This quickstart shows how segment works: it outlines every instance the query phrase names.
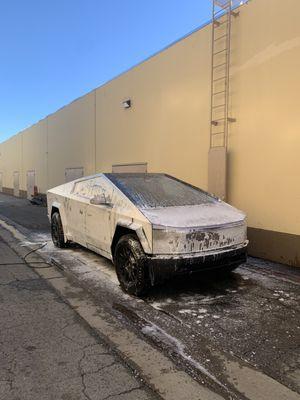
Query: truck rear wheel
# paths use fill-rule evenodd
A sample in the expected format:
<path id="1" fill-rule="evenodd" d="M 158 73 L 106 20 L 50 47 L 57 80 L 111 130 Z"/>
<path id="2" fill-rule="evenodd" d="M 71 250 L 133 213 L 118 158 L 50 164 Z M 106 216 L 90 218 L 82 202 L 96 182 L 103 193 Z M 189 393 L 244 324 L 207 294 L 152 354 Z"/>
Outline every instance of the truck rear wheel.
<path id="1" fill-rule="evenodd" d="M 61 218 L 59 213 L 58 212 L 54 212 L 51 218 L 51 232 L 52 240 L 55 246 L 60 248 L 64 248 L 68 246 L 68 242 L 65 242 L 64 237 L 64 233 Z"/>
<path id="2" fill-rule="evenodd" d="M 145 295 L 150 286 L 150 282 L 148 270 L 146 263 L 146 257 L 141 245 L 137 238 L 134 234 L 127 234 L 120 238 L 116 246 L 114 253 L 114 261 L 118 278 L 122 289 L 129 294 L 139 297 Z"/>

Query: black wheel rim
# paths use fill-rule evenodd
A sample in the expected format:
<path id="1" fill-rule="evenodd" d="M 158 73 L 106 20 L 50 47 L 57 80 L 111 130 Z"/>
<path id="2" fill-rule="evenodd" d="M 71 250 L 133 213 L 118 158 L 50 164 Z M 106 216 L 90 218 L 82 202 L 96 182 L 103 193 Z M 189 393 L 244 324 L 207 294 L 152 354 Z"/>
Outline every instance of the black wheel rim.
<path id="1" fill-rule="evenodd" d="M 138 268 L 136 260 L 131 250 L 128 246 L 123 245 L 118 249 L 117 258 L 117 262 L 120 278 L 123 284 L 128 288 L 136 285 L 138 278 L 138 273 L 137 272 Z"/>

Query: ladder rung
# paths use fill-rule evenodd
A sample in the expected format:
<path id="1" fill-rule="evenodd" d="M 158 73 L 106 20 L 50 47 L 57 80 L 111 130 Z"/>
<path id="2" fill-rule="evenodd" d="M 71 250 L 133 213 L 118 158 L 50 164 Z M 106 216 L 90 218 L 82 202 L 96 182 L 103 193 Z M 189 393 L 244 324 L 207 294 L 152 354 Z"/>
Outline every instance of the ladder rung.
<path id="1" fill-rule="evenodd" d="M 215 53 L 213 53 L 213 56 L 217 55 L 225 51 L 227 51 L 227 48 L 226 48 L 224 49 L 223 49 Z"/>
<path id="2" fill-rule="evenodd" d="M 223 0 L 214 0 L 214 2 L 217 6 L 221 8 L 228 7 L 230 4 L 231 6 L 231 0 L 228 0 L 227 2 Z"/>
<path id="3" fill-rule="evenodd" d="M 225 11 L 222 9 L 221 10 L 215 11 L 213 15 L 214 17 L 218 15 L 223 12 Z"/>
<path id="4" fill-rule="evenodd" d="M 227 33 L 223 35 L 215 39 L 214 40 L 215 43 L 217 41 L 228 36 Z"/>
<path id="5" fill-rule="evenodd" d="M 211 123 L 221 121 L 223 121 L 227 118 L 218 118 L 220 119 L 215 119 L 211 121 Z"/>
<path id="6" fill-rule="evenodd" d="M 220 14 L 226 12 L 224 11 L 229 11 L 229 7 L 222 9 L 215 12 L 214 13 L 214 18 L 215 20 L 215 16 L 216 16 Z"/>
<path id="7" fill-rule="evenodd" d="M 219 22 L 216 18 L 213 22 L 213 23 L 216 28 L 219 28 L 225 24 L 228 24 L 228 17 L 227 20 L 223 21 L 224 22 Z"/>
<path id="8" fill-rule="evenodd" d="M 212 106 L 213 109 L 217 108 L 224 107 L 226 106 L 226 102 L 225 104 L 218 105 L 216 106 Z"/>
<path id="9" fill-rule="evenodd" d="M 217 26 L 219 27 L 225 24 L 228 24 L 228 20 L 226 20 L 222 22 Z"/>
<path id="10" fill-rule="evenodd" d="M 214 82 L 221 81 L 219 80 L 226 79 L 226 76 L 225 76 L 218 78 L 212 81 Z"/>
<path id="11" fill-rule="evenodd" d="M 211 133 L 211 136 L 222 134 L 225 134 L 225 131 L 219 131 L 221 132 Z"/>
<path id="12" fill-rule="evenodd" d="M 220 22 L 218 21 L 219 17 L 218 19 L 214 19 L 213 22 L 214 27 L 217 28 L 218 28 L 224 25 L 224 24 L 228 24 L 228 17 L 227 20 L 223 21 L 224 22 Z"/>
<path id="13" fill-rule="evenodd" d="M 224 121 L 227 119 L 225 118 L 221 118 L 217 119 L 211 120 L 211 125 L 216 126 L 220 125 L 219 124 L 219 121 Z"/>
<path id="14" fill-rule="evenodd" d="M 229 15 L 229 11 L 232 16 L 236 17 L 240 14 L 238 13 L 240 12 L 232 10 L 232 8 L 228 6 L 229 7 L 220 10 L 216 12 L 214 12 L 213 16 L 213 20 L 215 20 L 221 18 L 222 16 Z"/>
<path id="15" fill-rule="evenodd" d="M 218 65 L 213 67 L 213 69 L 215 69 L 225 65 L 227 65 L 226 61 L 225 63 L 222 63 Z"/>
<path id="16" fill-rule="evenodd" d="M 215 92 L 217 93 L 212 93 L 212 97 L 213 96 L 220 94 L 226 93 L 226 92 L 224 89 L 223 91 Z"/>

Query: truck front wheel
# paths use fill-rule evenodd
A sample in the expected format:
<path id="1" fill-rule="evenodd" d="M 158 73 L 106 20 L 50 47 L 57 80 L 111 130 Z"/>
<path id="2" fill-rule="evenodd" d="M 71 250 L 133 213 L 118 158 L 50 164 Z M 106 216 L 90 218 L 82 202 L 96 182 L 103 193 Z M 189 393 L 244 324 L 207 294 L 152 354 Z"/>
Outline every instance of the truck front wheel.
<path id="1" fill-rule="evenodd" d="M 138 238 L 133 234 L 127 234 L 120 238 L 116 246 L 114 253 L 114 261 L 118 278 L 122 289 L 129 294 L 139 297 L 145 295 L 150 285 L 150 280 L 146 261 L 146 257 Z"/>

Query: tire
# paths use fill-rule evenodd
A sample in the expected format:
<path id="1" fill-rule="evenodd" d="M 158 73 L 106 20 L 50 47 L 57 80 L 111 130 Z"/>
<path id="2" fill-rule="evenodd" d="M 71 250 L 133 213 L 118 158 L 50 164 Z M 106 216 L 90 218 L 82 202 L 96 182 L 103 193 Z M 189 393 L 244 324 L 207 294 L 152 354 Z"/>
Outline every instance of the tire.
<path id="1" fill-rule="evenodd" d="M 61 218 L 59 212 L 54 212 L 51 218 L 51 232 L 52 240 L 55 246 L 60 248 L 64 248 L 68 246 L 68 242 L 65 242 L 64 237 L 64 233 Z"/>
<path id="2" fill-rule="evenodd" d="M 238 264 L 225 268 L 225 271 L 224 272 L 228 274 L 229 274 L 239 267 L 241 264 Z"/>
<path id="3" fill-rule="evenodd" d="M 131 295 L 139 297 L 145 295 L 150 286 L 150 282 L 148 270 L 146 263 L 146 257 L 141 245 L 136 236 L 132 234 L 127 234 L 120 238 L 115 248 L 114 255 L 114 260 L 117 276 L 122 290 Z"/>
<path id="4" fill-rule="evenodd" d="M 222 269 L 221 270 L 224 275 L 228 275 L 240 266 L 242 264 L 232 264 L 234 265 L 227 266 Z"/>
<path id="5" fill-rule="evenodd" d="M 240 264 L 236 264 L 234 265 L 222 267 L 215 271 L 214 272 L 216 278 L 225 279 L 231 276 L 231 274 L 235 269 L 239 267 Z"/>

